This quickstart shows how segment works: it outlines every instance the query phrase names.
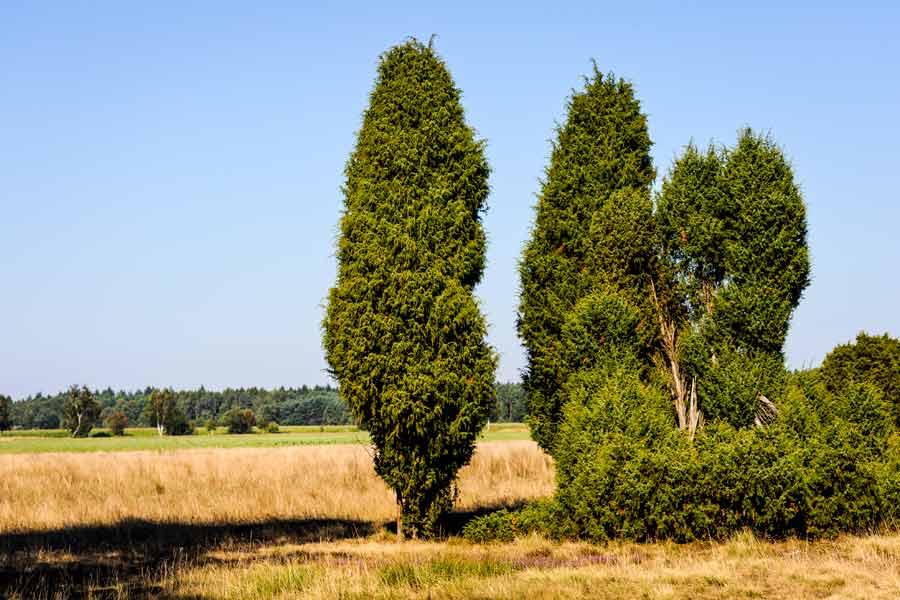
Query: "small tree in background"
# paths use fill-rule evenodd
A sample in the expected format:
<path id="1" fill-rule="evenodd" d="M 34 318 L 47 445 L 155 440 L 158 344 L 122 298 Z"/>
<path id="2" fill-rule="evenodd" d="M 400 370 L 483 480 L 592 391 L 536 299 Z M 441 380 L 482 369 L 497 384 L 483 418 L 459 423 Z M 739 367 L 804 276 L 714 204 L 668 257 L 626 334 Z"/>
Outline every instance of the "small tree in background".
<path id="1" fill-rule="evenodd" d="M 229 434 L 241 434 L 250 433 L 256 424 L 256 420 L 255 415 L 251 409 L 245 409 L 233 408 L 225 413 L 222 420 L 223 424 L 227 429 Z"/>
<path id="2" fill-rule="evenodd" d="M 890 337 L 887 333 L 880 336 L 860 332 L 857 336 L 855 342 L 837 346 L 826 356 L 819 370 L 819 376 L 828 390 L 836 394 L 842 394 L 854 383 L 870 383 L 879 390 L 890 407 L 895 424 L 900 428 L 900 340 Z"/>
<path id="3" fill-rule="evenodd" d="M 0 395 L 0 435 L 4 431 L 11 429 L 12 424 L 11 417 L 12 401 L 10 397 L 2 395 Z"/>
<path id="4" fill-rule="evenodd" d="M 92 392 L 85 386 L 80 387 L 73 385 L 69 390 L 63 407 L 62 426 L 69 431 L 73 437 L 87 437 L 97 420 L 101 409 Z"/>
<path id="5" fill-rule="evenodd" d="M 431 535 L 438 515 L 451 507 L 453 486 L 458 470 L 470 460 L 478 436 L 494 406 L 495 355 L 485 342 L 486 325 L 472 292 L 485 267 L 485 236 L 481 222 L 489 189 L 484 145 L 465 121 L 460 95 L 445 64 L 430 47 L 413 40 L 388 50 L 381 58 L 376 83 L 352 154 L 346 168 L 345 202 L 337 253 L 338 278 L 330 293 L 324 325 L 324 344 L 331 371 L 355 417 L 369 433 L 375 448 L 375 470 L 394 491 L 400 508 L 398 534 Z"/>
<path id="6" fill-rule="evenodd" d="M 129 420 L 126 414 L 119 410 L 114 410 L 107 415 L 104 421 L 104 424 L 114 436 L 123 436 L 129 424 Z"/>
<path id="7" fill-rule="evenodd" d="M 647 121 L 630 83 L 599 71 L 595 65 L 592 76 L 586 79 L 584 90 L 575 93 L 569 101 L 566 122 L 559 128 L 536 208 L 535 224 L 520 263 L 521 295 L 517 325 L 527 353 L 527 368 L 524 378 L 532 436 L 545 450 L 552 452 L 563 415 L 564 384 L 575 369 L 586 367 L 565 360 L 564 332 L 576 309 L 583 316 L 591 314 L 602 322 L 610 321 L 597 312 L 604 307 L 619 310 L 624 303 L 637 312 L 637 325 L 646 345 L 655 335 L 654 323 L 643 291 L 655 251 L 653 212 L 650 189 L 655 177 Z M 595 332 L 597 340 L 606 339 L 602 332 Z M 568 328 L 584 326 L 569 323 Z"/>
<path id="8" fill-rule="evenodd" d="M 157 429 L 158 435 L 189 435 L 194 432 L 194 424 L 188 420 L 184 412 L 178 405 L 175 392 L 169 388 L 155 389 L 151 391 L 144 409 L 144 417 Z"/>
<path id="9" fill-rule="evenodd" d="M 172 415 L 176 408 L 176 401 L 174 391 L 168 388 L 164 389 L 156 389 L 152 390 L 144 409 L 144 416 L 157 430 L 159 436 L 166 434 L 166 423 L 171 420 Z"/>

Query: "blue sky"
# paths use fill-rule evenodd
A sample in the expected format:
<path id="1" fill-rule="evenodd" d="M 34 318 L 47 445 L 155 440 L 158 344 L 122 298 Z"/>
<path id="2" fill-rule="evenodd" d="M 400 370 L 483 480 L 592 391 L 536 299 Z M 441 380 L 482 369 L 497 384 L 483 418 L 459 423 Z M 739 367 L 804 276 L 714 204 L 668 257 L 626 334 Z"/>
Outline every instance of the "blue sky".
<path id="1" fill-rule="evenodd" d="M 790 157 L 807 203 L 814 279 L 794 318 L 786 350 L 791 367 L 816 365 L 830 348 L 864 330 L 900 335 L 900 239 L 896 233 L 900 215 L 895 179 L 900 163 L 900 9 L 896 3 L 749 3 L 743 8 L 720 3 L 493 3 L 481 2 L 405 3 L 41 2 L 7 0 L 0 5 L 0 391 L 18 398 L 79 383 L 102 387 L 284 386 L 327 382 L 320 336 L 323 303 L 335 274 L 333 251 L 341 202 L 342 172 L 371 89 L 379 53 L 410 36 L 427 39 L 432 33 L 461 90 L 469 121 L 488 142 L 492 192 L 485 226 L 489 237 L 488 268 L 478 292 L 490 324 L 490 341 L 501 354 L 499 380 L 517 379 L 524 360 L 514 329 L 518 256 L 529 231 L 539 179 L 547 161 L 554 122 L 563 119 L 565 100 L 596 58 L 600 67 L 632 80 L 649 118 L 657 167 L 661 175 L 687 141 L 731 143 L 744 124 L 770 132 Z"/>

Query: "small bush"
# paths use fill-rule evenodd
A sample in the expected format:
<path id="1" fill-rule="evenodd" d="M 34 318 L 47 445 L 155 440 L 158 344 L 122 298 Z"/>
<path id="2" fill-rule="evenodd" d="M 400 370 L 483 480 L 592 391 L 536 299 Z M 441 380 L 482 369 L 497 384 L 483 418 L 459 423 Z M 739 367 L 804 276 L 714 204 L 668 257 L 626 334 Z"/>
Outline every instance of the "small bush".
<path id="1" fill-rule="evenodd" d="M 216 430 L 218 426 L 218 424 L 216 420 L 212 418 L 208 418 L 205 423 L 205 428 L 209 434 L 213 434 Z"/>
<path id="2" fill-rule="evenodd" d="M 278 422 L 272 421 L 265 424 L 264 429 L 265 433 L 280 433 L 280 428 Z"/>
<path id="3" fill-rule="evenodd" d="M 185 435 L 193 435 L 195 428 L 194 423 L 187 418 L 183 411 L 179 410 L 175 410 L 170 417 L 168 422 L 166 425 L 165 433 L 168 435 L 178 436 Z"/>
<path id="4" fill-rule="evenodd" d="M 230 434 L 243 434 L 250 433 L 256 424 L 256 419 L 252 410 L 248 409 L 243 409 L 233 408 L 225 413 L 222 420 L 227 429 Z"/>
<path id="5" fill-rule="evenodd" d="M 534 501 L 519 510 L 510 511 L 505 508 L 486 515 L 472 519 L 463 529 L 463 537 L 474 543 L 499 542 L 511 542 L 516 538 L 521 537 L 534 533 L 538 533 L 547 537 L 559 537 L 554 525 L 560 521 L 559 508 L 553 499 Z"/>

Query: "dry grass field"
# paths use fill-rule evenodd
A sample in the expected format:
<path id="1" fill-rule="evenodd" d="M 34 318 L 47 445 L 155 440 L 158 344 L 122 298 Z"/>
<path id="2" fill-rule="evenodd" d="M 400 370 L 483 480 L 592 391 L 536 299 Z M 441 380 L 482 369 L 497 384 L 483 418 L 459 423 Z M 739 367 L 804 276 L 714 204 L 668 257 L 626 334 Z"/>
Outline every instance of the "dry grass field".
<path id="1" fill-rule="evenodd" d="M 396 507 L 392 494 L 374 472 L 368 446 L 362 444 L 253 449 L 212 449 L 152 452 L 14 454 L 0 457 L 0 533 L 45 531 L 74 527 L 110 525 L 130 520 L 192 525 L 264 523 L 275 520 L 327 519 L 379 522 L 395 519 Z M 458 508 L 464 511 L 489 506 L 508 505 L 553 493 L 553 463 L 530 441 L 481 443 L 471 464 L 460 472 Z"/>
<path id="2" fill-rule="evenodd" d="M 389 523 L 397 513 L 390 493 L 373 472 L 367 448 L 361 445 L 304 446 L 258 449 L 207 449 L 149 452 L 22 454 L 0 456 L 0 596 L 15 599 L 113 598 L 244 599 L 333 598 L 770 598 L 900 598 L 900 535 L 850 537 L 811 543 L 795 540 L 770 543 L 743 534 L 727 542 L 683 545 L 557 543 L 534 537 L 507 544 L 472 545 L 453 535 L 471 514 L 553 493 L 553 463 L 531 442 L 482 442 L 471 465 L 461 473 L 457 514 L 442 525 L 448 536 L 436 541 L 396 543 Z"/>

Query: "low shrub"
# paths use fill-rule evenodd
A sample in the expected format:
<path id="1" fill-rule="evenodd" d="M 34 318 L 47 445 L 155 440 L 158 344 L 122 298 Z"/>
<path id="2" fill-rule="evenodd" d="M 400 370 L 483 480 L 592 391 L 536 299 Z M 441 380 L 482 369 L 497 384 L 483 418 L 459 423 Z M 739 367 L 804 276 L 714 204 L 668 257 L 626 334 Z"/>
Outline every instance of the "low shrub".
<path id="1" fill-rule="evenodd" d="M 681 542 L 703 539 L 722 539 L 746 530 L 770 539 L 788 536 L 827 537 L 844 532 L 861 532 L 900 522 L 900 433 L 894 429 L 891 407 L 878 388 L 869 384 L 847 384 L 838 395 L 821 385 L 813 374 L 794 375 L 779 401 L 779 415 L 769 426 L 737 428 L 722 420 L 712 420 L 691 439 L 675 427 L 667 394 L 625 370 L 607 374 L 589 371 L 576 375 L 567 385 L 568 402 L 555 449 L 558 488 L 554 499 L 534 503 L 519 511 L 502 510 L 470 521 L 462 534 L 472 542 L 505 541 L 536 532 L 549 537 L 581 538 L 599 542 L 618 537 L 642 541 L 669 539 Z"/>
<path id="2" fill-rule="evenodd" d="M 533 502 L 518 510 L 512 510 L 502 509 L 480 517 L 476 517 L 466 524 L 462 533 L 464 538 L 474 543 L 499 542 L 511 542 L 516 538 L 536 533 L 549 537 L 559 537 L 554 524 L 560 522 L 559 507 L 553 498 Z"/>
<path id="3" fill-rule="evenodd" d="M 693 441 L 673 426 L 665 395 L 624 373 L 587 387 L 588 400 L 569 404 L 556 451 L 559 509 L 554 527 L 563 535 L 599 540 L 621 537 L 638 540 L 672 539 L 678 541 L 725 537 L 745 528 L 765 537 L 799 536 L 816 537 L 871 529 L 881 524 L 893 509 L 896 480 L 884 463 L 891 433 L 890 414 L 876 390 L 865 386 L 851 386 L 839 397 L 818 389 L 812 397 L 798 387 L 791 390 L 776 421 L 767 427 L 736 429 L 725 422 L 713 422 L 701 430 Z"/>
<path id="4" fill-rule="evenodd" d="M 243 409 L 233 408 L 225 413 L 222 419 L 223 425 L 227 427 L 228 433 L 233 434 L 243 434 L 250 433 L 256 424 L 256 420 L 255 415 L 251 409 Z"/>
<path id="5" fill-rule="evenodd" d="M 111 434 L 115 436 L 123 436 L 129 424 L 129 419 L 121 410 L 116 410 L 109 413 L 104 420 L 104 425 L 109 429 Z"/>

